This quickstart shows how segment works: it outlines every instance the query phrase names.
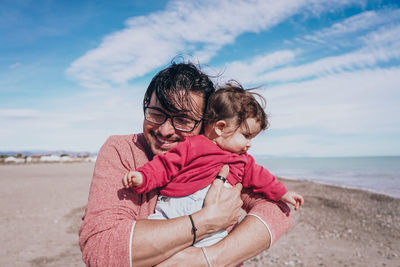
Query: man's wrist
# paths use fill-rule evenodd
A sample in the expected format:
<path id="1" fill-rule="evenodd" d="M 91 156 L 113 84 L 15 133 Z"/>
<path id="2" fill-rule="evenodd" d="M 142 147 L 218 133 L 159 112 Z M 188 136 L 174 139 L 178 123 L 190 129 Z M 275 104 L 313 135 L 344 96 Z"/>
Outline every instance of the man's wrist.
<path id="1" fill-rule="evenodd" d="M 197 230 L 197 237 L 196 235 L 197 240 L 200 240 L 206 236 L 219 230 L 213 222 L 209 212 L 207 212 L 206 208 L 204 208 L 199 211 L 191 215 L 195 223 Z"/>
<path id="2" fill-rule="evenodd" d="M 191 230 L 193 235 L 193 239 L 192 246 L 196 243 L 197 229 L 195 226 L 194 221 L 192 217 L 192 215 L 188 215 L 189 218 L 192 226 L 192 230 Z"/>
<path id="3" fill-rule="evenodd" d="M 207 258 L 205 257 L 208 265 L 208 263 L 212 264 L 207 266 L 221 266 L 224 264 L 220 262 L 219 261 L 219 252 L 223 249 L 221 246 L 221 240 L 220 242 L 208 247 L 206 247 L 206 250 Z M 204 250 L 203 253 L 204 255 Z"/>
<path id="4" fill-rule="evenodd" d="M 212 267 L 213 266 L 212 263 L 211 259 L 208 254 L 206 247 L 203 247 L 201 248 L 204 256 L 206 260 L 207 264 L 208 267 Z"/>

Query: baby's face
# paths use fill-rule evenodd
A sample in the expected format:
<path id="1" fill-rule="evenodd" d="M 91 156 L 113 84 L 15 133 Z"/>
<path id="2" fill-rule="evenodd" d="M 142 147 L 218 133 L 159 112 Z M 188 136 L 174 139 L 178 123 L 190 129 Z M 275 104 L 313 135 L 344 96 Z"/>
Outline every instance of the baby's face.
<path id="1" fill-rule="evenodd" d="M 224 130 L 223 135 L 217 141 L 217 145 L 224 150 L 232 152 L 238 154 L 242 154 L 248 151 L 251 146 L 251 140 L 261 131 L 259 122 L 257 122 L 255 118 L 248 118 L 246 121 L 248 129 L 244 123 L 239 127 L 237 129 L 237 125 L 232 124 L 227 126 L 227 131 Z"/>

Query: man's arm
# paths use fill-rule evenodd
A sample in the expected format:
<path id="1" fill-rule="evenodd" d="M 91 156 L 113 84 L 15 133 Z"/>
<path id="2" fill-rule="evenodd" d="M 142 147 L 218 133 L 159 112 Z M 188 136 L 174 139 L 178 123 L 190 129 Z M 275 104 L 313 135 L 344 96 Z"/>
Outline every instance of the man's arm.
<path id="1" fill-rule="evenodd" d="M 141 196 L 128 189 L 123 189 L 120 180 L 123 175 L 129 170 L 135 168 L 134 162 L 126 159 L 132 159 L 132 151 L 129 144 L 130 141 L 128 137 L 113 136 L 108 139 L 99 151 L 94 171 L 84 218 L 79 233 L 79 243 L 82 253 L 82 258 L 87 266 L 130 266 L 129 249 L 129 244 L 132 228 L 136 220 L 140 215 L 139 203 L 143 201 L 151 201 L 155 196 L 155 192 Z M 144 151 L 142 156 L 145 157 Z"/>
<path id="2" fill-rule="evenodd" d="M 268 201 L 263 198 L 251 201 L 258 201 L 250 212 L 225 239 L 211 247 L 206 249 L 212 261 L 214 266 L 235 266 L 267 249 L 283 235 L 291 227 L 292 219 L 290 213 L 287 213 L 289 208 L 283 203 L 278 204 Z"/>
<path id="3" fill-rule="evenodd" d="M 285 204 L 281 202 L 271 202 L 266 200 L 262 195 L 250 193 L 251 192 L 245 189 L 242 195 L 245 210 L 252 208 L 248 215 L 225 238 L 216 244 L 206 248 L 207 253 L 213 266 L 235 266 L 267 249 L 275 242 L 290 228 L 292 221 L 289 207 Z M 189 265 L 192 266 L 208 266 L 203 253 L 200 248 L 189 247 L 173 256 L 159 265 L 161 267 L 182 265 L 181 266 Z"/>
<path id="4" fill-rule="evenodd" d="M 214 266 L 235 266 L 267 249 L 269 244 L 269 235 L 268 231 L 265 231 L 265 226 L 257 218 L 250 216 L 244 218 L 242 222 L 233 230 L 229 234 L 229 235 L 215 245 L 206 248 L 206 252 L 213 267 Z M 198 266 L 200 267 L 207 266 L 207 262 L 205 256 L 200 248 L 189 247 L 173 256 L 156 267 L 181 266 Z"/>
<path id="5" fill-rule="evenodd" d="M 270 236 L 268 231 L 266 231 L 265 226 L 260 220 L 252 216 L 246 216 L 240 224 L 233 230 L 230 233 L 226 238 L 214 246 L 207 249 L 207 252 L 214 267 L 215 266 L 235 266 L 269 248 L 270 240 Z M 224 255 L 225 253 L 231 255 Z"/>

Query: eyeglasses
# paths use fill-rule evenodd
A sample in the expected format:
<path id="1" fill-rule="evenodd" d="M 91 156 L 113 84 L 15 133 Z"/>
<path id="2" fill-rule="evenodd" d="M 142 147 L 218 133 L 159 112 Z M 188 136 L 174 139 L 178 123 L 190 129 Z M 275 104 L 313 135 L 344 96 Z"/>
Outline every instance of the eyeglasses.
<path id="1" fill-rule="evenodd" d="M 145 107 L 144 110 L 144 115 L 146 120 L 152 123 L 159 125 L 161 125 L 165 123 L 167 119 L 171 118 L 171 122 L 174 129 L 180 131 L 185 132 L 189 132 L 193 131 L 196 127 L 201 121 L 202 120 L 197 120 L 181 115 L 173 116 L 166 113 L 161 109 L 156 107 Z"/>

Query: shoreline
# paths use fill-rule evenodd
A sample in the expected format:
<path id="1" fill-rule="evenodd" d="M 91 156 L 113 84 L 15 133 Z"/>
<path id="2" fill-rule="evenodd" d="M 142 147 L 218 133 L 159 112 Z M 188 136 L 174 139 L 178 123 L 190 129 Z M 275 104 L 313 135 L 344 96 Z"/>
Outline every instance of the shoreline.
<path id="1" fill-rule="evenodd" d="M 290 190 L 295 190 L 305 196 L 305 204 L 299 211 L 293 213 L 293 227 L 268 250 L 245 262 L 245 267 L 262 266 L 398 266 L 400 254 L 400 199 L 357 189 L 350 189 L 306 181 L 280 178 Z M 84 266 L 78 244 L 78 232 L 87 198 L 93 170 L 94 163 L 77 163 L 71 164 L 44 163 L 42 164 L 16 165 L 0 165 L 0 182 L 1 218 L 4 223 L 0 225 L 0 232 L 3 244 L 7 244 L 0 252 L 0 266 Z"/>
<path id="2" fill-rule="evenodd" d="M 400 195 L 393 195 L 387 192 L 380 191 L 372 189 L 356 187 L 357 186 L 348 186 L 336 184 L 334 182 L 330 182 L 320 181 L 309 179 L 301 179 L 282 177 L 277 177 L 279 176 L 276 177 L 285 183 L 288 182 L 293 182 L 291 181 L 298 182 L 313 183 L 325 186 L 330 186 L 345 189 L 356 190 L 363 191 L 367 193 L 369 193 L 386 196 L 389 197 L 400 200 Z"/>

